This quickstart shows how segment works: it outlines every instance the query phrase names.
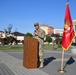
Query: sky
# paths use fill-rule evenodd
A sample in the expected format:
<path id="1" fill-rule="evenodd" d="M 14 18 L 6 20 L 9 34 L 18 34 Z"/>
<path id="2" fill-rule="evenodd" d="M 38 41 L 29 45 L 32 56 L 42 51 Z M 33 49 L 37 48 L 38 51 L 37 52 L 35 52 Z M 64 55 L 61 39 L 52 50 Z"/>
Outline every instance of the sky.
<path id="1" fill-rule="evenodd" d="M 0 0 L 0 30 L 3 31 L 5 30 L 3 29 L 7 29 L 10 23 L 12 26 L 12 30 L 11 30 L 12 32 L 16 31 L 26 34 L 28 32 L 33 33 L 35 29 L 34 27 L 34 23 L 38 22 L 39 24 L 43 24 L 51 26 L 55 28 L 63 28 L 64 26 L 64 19 L 65 15 L 66 5 L 67 0 Z M 69 6 L 72 19 L 72 20 L 76 20 L 76 0 L 69 0 Z"/>

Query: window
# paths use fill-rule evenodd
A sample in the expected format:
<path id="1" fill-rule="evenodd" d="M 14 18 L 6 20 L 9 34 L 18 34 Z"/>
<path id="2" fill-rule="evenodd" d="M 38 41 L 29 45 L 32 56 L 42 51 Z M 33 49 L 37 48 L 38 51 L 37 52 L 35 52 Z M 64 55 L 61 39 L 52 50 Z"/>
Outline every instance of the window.
<path id="1" fill-rule="evenodd" d="M 75 44 L 76 42 L 76 36 L 75 38 Z"/>
<path id="2" fill-rule="evenodd" d="M 76 24 L 75 26 L 75 32 L 76 30 Z"/>

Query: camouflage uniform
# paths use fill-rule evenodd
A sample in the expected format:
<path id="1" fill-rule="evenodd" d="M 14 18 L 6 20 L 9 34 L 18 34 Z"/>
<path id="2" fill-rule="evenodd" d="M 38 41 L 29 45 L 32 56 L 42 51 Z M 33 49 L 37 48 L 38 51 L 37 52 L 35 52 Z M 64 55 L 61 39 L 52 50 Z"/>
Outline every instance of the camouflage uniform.
<path id="1" fill-rule="evenodd" d="M 45 34 L 44 30 L 43 30 L 39 28 L 39 29 L 35 31 L 39 34 L 38 35 L 34 37 L 37 39 L 38 39 L 39 43 L 39 60 L 40 62 L 44 62 L 43 55 L 43 46 Z"/>

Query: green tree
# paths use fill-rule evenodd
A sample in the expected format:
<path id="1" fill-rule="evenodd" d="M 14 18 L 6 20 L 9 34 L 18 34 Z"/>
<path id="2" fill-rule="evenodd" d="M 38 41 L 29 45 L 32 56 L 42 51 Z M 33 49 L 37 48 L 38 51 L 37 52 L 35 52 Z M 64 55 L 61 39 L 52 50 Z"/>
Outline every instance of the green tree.
<path id="1" fill-rule="evenodd" d="M 28 32 L 28 33 L 25 34 L 25 36 L 29 36 L 33 37 L 33 35 L 32 34 Z"/>
<path id="2" fill-rule="evenodd" d="M 9 37 L 7 37 L 3 39 L 3 43 L 8 45 L 10 42 L 12 44 L 15 40 L 16 42 L 16 38 L 15 38 L 11 36 Z"/>
<path id="3" fill-rule="evenodd" d="M 52 42 L 52 38 L 50 36 L 46 36 L 46 40 L 45 41 L 49 43 Z"/>
<path id="4" fill-rule="evenodd" d="M 59 48 L 61 45 L 60 46 L 61 43 L 61 39 L 59 34 L 57 34 L 56 37 L 55 41 Z"/>

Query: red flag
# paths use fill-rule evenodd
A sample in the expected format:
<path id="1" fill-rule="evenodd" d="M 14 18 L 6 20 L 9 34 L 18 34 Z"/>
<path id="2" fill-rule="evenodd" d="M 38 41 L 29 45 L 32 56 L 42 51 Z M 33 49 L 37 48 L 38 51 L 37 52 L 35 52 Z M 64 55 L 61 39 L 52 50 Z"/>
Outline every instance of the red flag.
<path id="1" fill-rule="evenodd" d="M 72 42 L 74 38 L 74 34 L 75 36 L 74 31 L 74 30 L 71 17 L 69 6 L 68 2 L 66 5 L 66 10 L 64 23 L 64 30 L 62 40 L 62 46 L 63 50 L 68 50 L 68 49 L 72 43 Z"/>

